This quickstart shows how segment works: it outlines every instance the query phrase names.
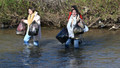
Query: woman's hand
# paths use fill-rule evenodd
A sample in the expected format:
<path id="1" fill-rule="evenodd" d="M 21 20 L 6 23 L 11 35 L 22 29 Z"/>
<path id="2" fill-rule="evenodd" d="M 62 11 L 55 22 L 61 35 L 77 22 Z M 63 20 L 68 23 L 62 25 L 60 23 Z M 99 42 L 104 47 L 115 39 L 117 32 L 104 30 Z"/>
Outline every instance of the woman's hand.
<path id="1" fill-rule="evenodd" d="M 81 26 L 81 23 L 79 21 L 78 26 Z"/>
<path id="2" fill-rule="evenodd" d="M 79 26 L 82 28 L 84 28 L 84 27 L 83 23 L 79 22 L 78 25 Z"/>
<path id="3" fill-rule="evenodd" d="M 20 20 L 23 22 L 24 22 L 24 19 Z"/>

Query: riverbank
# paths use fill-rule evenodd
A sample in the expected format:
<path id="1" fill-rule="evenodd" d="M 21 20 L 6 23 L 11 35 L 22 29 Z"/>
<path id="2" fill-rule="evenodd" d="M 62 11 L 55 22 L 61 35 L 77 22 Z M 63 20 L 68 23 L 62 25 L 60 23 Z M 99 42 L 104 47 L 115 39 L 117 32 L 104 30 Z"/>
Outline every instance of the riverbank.
<path id="1" fill-rule="evenodd" d="M 106 1 L 100 0 L 99 1 L 93 0 L 92 1 L 86 0 L 33 0 L 10 0 L 12 1 L 6 0 L 0 0 L 0 18 L 0 28 L 12 28 L 16 27 L 19 23 L 21 19 L 25 18 L 26 19 L 28 14 L 27 13 L 27 9 L 30 7 L 34 7 L 38 11 L 40 16 L 41 16 L 41 25 L 44 27 L 49 27 L 58 28 L 65 27 L 67 23 L 67 20 L 69 12 L 71 8 L 71 5 L 77 5 L 77 6 L 83 17 L 83 19 L 87 25 L 91 28 L 111 28 L 119 29 L 120 27 L 120 9 L 119 0 L 104 0 Z"/>

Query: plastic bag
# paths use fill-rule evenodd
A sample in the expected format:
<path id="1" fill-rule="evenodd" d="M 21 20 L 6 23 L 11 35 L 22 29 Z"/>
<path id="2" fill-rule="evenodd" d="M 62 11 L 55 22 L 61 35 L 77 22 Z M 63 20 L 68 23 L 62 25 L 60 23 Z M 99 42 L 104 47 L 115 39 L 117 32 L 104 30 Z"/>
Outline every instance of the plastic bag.
<path id="1" fill-rule="evenodd" d="M 22 22 L 21 21 L 17 28 L 16 33 L 16 34 L 20 34 L 24 35 L 26 30 L 26 27 L 24 23 Z"/>
<path id="2" fill-rule="evenodd" d="M 58 41 L 62 43 L 62 44 L 66 42 L 68 39 L 68 33 L 67 28 L 63 28 L 57 35 L 56 37 Z"/>
<path id="3" fill-rule="evenodd" d="M 74 34 L 83 34 L 84 32 L 83 28 L 79 27 L 80 26 L 75 26 L 73 30 Z"/>
<path id="4" fill-rule="evenodd" d="M 89 29 L 85 24 L 84 32 L 88 32 L 89 30 Z"/>
<path id="5" fill-rule="evenodd" d="M 74 34 L 83 34 L 84 32 L 83 28 L 84 30 L 84 24 L 82 22 L 78 21 L 73 29 Z M 79 26 L 78 24 L 79 22 Z"/>
<path id="6" fill-rule="evenodd" d="M 39 24 L 34 21 L 33 21 L 29 28 L 29 32 L 27 33 L 31 36 L 35 36 L 38 35 L 39 28 Z"/>

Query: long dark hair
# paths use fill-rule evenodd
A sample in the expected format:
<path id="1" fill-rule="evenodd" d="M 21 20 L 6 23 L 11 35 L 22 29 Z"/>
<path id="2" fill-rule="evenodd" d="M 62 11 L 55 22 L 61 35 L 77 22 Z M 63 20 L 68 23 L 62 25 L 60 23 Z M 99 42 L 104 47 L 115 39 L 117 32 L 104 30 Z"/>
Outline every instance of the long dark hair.
<path id="1" fill-rule="evenodd" d="M 74 8 L 76 10 L 77 14 L 81 15 L 81 14 L 78 10 L 77 6 L 76 5 L 72 5 L 71 8 Z"/>
<path id="2" fill-rule="evenodd" d="M 79 14 L 77 11 L 78 10 L 72 9 L 71 12 L 73 12 L 75 10 L 77 14 L 76 13 L 77 17 Z"/>
<path id="3" fill-rule="evenodd" d="M 31 7 L 29 7 L 30 11 L 31 9 L 33 13 L 35 12 L 35 8 Z"/>

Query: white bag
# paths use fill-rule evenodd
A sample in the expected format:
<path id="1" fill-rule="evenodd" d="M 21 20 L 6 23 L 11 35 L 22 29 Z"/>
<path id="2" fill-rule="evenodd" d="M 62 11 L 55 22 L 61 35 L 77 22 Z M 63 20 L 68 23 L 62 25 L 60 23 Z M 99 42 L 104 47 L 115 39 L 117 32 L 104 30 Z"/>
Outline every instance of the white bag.
<path id="1" fill-rule="evenodd" d="M 89 29 L 85 24 L 85 28 L 84 29 L 83 28 L 84 32 L 88 32 L 89 30 Z"/>

